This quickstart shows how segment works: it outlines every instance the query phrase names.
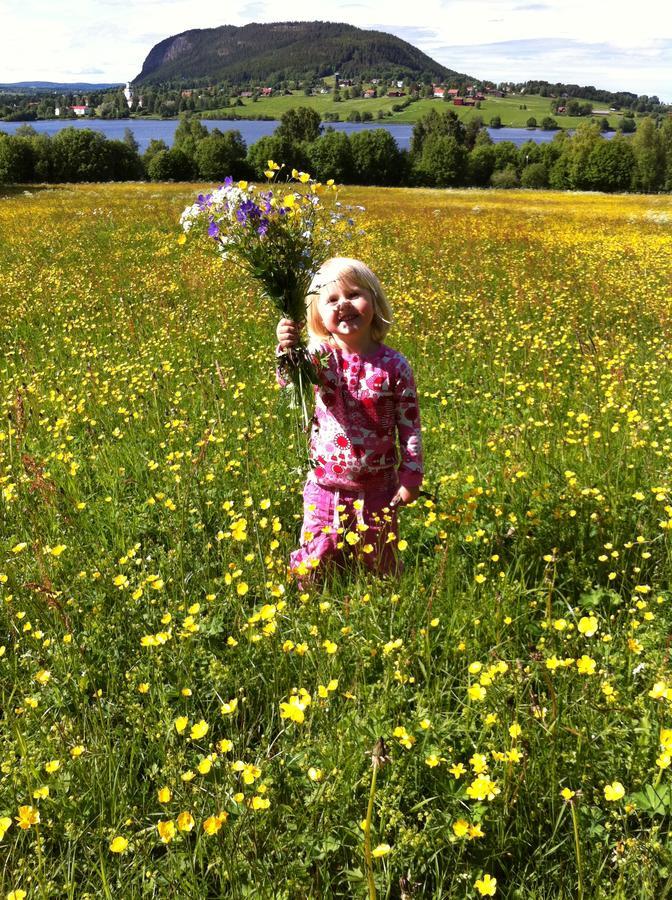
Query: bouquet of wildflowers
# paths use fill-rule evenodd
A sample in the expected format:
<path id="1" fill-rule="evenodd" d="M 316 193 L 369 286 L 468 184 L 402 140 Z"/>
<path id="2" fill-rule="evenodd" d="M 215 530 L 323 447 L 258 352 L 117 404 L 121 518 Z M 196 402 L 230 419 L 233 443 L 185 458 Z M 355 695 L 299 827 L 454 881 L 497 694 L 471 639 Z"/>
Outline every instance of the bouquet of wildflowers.
<path id="1" fill-rule="evenodd" d="M 351 207 L 344 207 L 338 202 L 335 184 L 330 180 L 323 186 L 305 173 L 292 170 L 294 185 L 274 180 L 282 167 L 269 159 L 266 185 L 255 185 L 227 178 L 222 186 L 207 194 L 199 195 L 196 202 L 183 211 L 180 221 L 185 235 L 197 226 L 206 231 L 222 257 L 234 261 L 260 283 L 264 295 L 282 316 L 301 323 L 305 316 L 305 299 L 313 276 L 321 264 L 334 253 L 333 244 L 350 236 L 354 223 Z M 279 368 L 295 398 L 302 404 L 305 424 L 308 420 L 304 390 L 308 382 L 317 383 L 319 361 L 303 343 L 279 356 Z"/>

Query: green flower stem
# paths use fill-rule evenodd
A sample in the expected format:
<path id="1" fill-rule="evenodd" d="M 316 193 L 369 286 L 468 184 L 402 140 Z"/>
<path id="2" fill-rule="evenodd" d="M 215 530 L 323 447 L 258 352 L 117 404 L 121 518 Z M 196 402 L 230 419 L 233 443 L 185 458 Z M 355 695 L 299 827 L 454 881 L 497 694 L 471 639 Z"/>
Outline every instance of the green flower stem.
<path id="1" fill-rule="evenodd" d="M 573 799 L 570 803 L 573 827 L 575 848 L 575 854 L 578 877 L 578 891 L 577 896 L 578 900 L 583 900 L 584 892 L 583 884 L 582 861 L 580 839 L 578 816 L 576 805 Z"/>
<path id="2" fill-rule="evenodd" d="M 373 869 L 373 862 L 370 835 L 378 767 L 374 762 L 372 769 L 372 774 L 364 833 L 364 850 L 367 878 L 369 896 L 369 900 L 375 900 L 376 896 L 376 890 Z"/>

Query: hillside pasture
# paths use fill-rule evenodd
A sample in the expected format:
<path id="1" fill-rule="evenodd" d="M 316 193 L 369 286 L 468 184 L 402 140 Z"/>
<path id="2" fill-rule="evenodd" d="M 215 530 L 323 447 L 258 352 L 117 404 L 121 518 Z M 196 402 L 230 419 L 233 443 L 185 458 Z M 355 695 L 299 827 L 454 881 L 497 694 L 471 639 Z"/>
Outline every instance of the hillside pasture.
<path id="1" fill-rule="evenodd" d="M 534 115 L 540 125 L 543 118 L 550 115 L 550 99 L 534 95 L 518 95 L 501 98 L 489 97 L 482 101 L 480 109 L 474 107 L 456 106 L 451 102 L 435 98 L 417 100 L 401 111 L 393 112 L 392 107 L 403 102 L 405 97 L 349 98 L 335 103 L 331 94 L 306 96 L 299 90 L 290 95 L 253 99 L 245 97 L 242 101 L 243 105 L 210 111 L 206 114 L 208 118 L 225 117 L 233 113 L 245 118 L 266 117 L 280 119 L 284 112 L 300 105 L 317 110 L 322 117 L 326 113 L 338 113 L 341 121 L 346 121 L 350 112 L 370 112 L 376 121 L 379 110 L 384 114 L 388 123 L 415 123 L 432 108 L 440 112 L 450 109 L 455 112 L 462 121 L 469 121 L 479 115 L 487 125 L 493 116 L 499 115 L 505 127 L 525 127 L 529 118 Z M 561 128 L 576 128 L 586 117 L 554 116 Z M 612 114 L 607 117 L 613 129 L 617 127 L 619 114 Z"/>

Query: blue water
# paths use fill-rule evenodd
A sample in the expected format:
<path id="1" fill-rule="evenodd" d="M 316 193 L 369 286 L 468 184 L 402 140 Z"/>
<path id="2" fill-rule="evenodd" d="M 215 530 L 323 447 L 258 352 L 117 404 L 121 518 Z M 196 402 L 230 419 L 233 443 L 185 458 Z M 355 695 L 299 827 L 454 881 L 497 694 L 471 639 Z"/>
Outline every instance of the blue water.
<path id="1" fill-rule="evenodd" d="M 18 123 L 0 122 L 0 132 L 14 133 L 23 124 L 28 124 L 40 133 L 52 135 L 66 127 L 87 128 L 103 133 L 108 139 L 122 139 L 126 128 L 132 130 L 141 152 L 145 152 L 151 139 L 163 139 L 170 147 L 179 122 L 175 120 L 155 120 L 137 119 L 119 120 L 81 119 L 77 120 L 53 120 Z M 222 131 L 239 130 L 248 147 L 264 136 L 271 135 L 279 125 L 279 121 L 231 120 L 203 120 L 208 130 L 217 127 Z M 409 124 L 391 124 L 379 122 L 353 123 L 345 122 L 324 125 L 349 134 L 365 130 L 384 128 L 392 134 L 400 149 L 409 149 L 413 126 Z M 515 128 L 488 129 L 493 142 L 510 141 L 519 146 L 530 140 L 539 143 L 551 141 L 556 132 Z"/>

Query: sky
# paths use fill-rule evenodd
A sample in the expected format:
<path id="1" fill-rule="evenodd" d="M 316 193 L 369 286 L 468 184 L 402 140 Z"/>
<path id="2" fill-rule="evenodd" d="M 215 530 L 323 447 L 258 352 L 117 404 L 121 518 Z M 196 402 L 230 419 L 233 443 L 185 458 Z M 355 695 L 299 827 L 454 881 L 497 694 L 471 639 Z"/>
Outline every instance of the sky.
<path id="1" fill-rule="evenodd" d="M 657 96 L 672 104 L 672 4 L 667 0 L 640 0 L 633 4 L 620 0 L 417 0 L 413 3 L 394 0 L 292 0 L 290 15 L 271 0 L 242 0 L 235 11 L 210 0 L 59 0 L 0 0 L 0 83 L 33 80 L 104 83 L 124 82 L 135 78 L 152 46 L 165 38 L 189 29 L 293 19 L 335 21 L 386 31 L 407 40 L 448 68 L 486 80 L 520 82 L 535 78 Z"/>

